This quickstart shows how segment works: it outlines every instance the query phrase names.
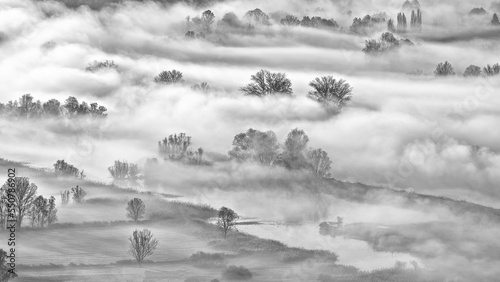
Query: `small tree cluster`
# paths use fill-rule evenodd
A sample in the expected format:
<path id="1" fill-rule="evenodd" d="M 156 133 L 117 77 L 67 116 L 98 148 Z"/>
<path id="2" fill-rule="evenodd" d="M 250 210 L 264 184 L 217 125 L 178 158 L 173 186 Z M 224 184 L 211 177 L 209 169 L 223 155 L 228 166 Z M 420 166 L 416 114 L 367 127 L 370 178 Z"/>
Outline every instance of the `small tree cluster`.
<path id="1" fill-rule="evenodd" d="M 381 35 L 380 40 L 373 39 L 365 41 L 365 48 L 361 50 L 368 55 L 375 56 L 382 55 L 394 50 L 403 46 L 410 46 L 415 45 L 410 40 L 406 39 L 398 39 L 390 32 L 386 32 Z"/>
<path id="2" fill-rule="evenodd" d="M 245 133 L 241 133 L 235 136 L 232 144 L 233 148 L 228 153 L 231 158 L 242 161 L 247 161 L 252 160 L 264 165 L 273 165 L 277 159 L 280 146 L 275 133 L 271 131 L 263 132 L 251 128 Z"/>
<path id="3" fill-rule="evenodd" d="M 365 17 L 361 18 L 354 18 L 353 21 L 352 25 L 350 27 L 350 31 L 355 33 L 362 34 L 368 34 L 375 30 L 379 25 L 385 23 L 386 21 L 384 17 L 366 15 Z"/>
<path id="4" fill-rule="evenodd" d="M 246 21 L 253 26 L 258 25 L 271 25 L 269 18 L 269 16 L 260 9 L 256 7 L 256 9 L 246 12 L 243 18 Z"/>
<path id="5" fill-rule="evenodd" d="M 83 101 L 80 105 L 75 97 L 69 97 L 63 106 L 57 99 L 52 99 L 42 104 L 38 99 L 36 102 L 30 94 L 24 94 L 19 100 L 11 101 L 5 104 L 0 103 L 0 116 L 8 118 L 17 118 L 28 119 L 37 118 L 60 117 L 88 116 L 93 117 L 105 117 L 107 109 L 106 108 L 95 103 L 89 105 Z"/>
<path id="6" fill-rule="evenodd" d="M 57 220 L 57 210 L 55 202 L 55 197 L 51 196 L 49 199 L 47 199 L 40 195 L 33 200 L 32 206 L 29 212 L 29 217 L 31 221 L 31 227 L 38 227 L 42 228 L 46 225 L 49 226 Z"/>
<path id="7" fill-rule="evenodd" d="M 80 173 L 80 170 L 74 166 L 65 162 L 64 160 L 57 160 L 57 161 L 54 165 L 54 169 L 55 173 L 57 173 L 61 175 L 78 177 L 83 178 L 86 176 L 83 173 L 83 169 Z"/>
<path id="8" fill-rule="evenodd" d="M 187 28 L 194 36 L 194 31 L 191 31 L 191 23 L 193 24 L 195 29 L 201 30 L 207 33 L 207 34 L 211 32 L 211 29 L 213 24 L 215 20 L 215 16 L 213 12 L 211 10 L 207 10 L 202 13 L 201 17 L 197 16 L 191 19 L 192 18 L 188 16 L 186 19 L 187 21 Z M 191 34 L 188 36 L 191 37 Z"/>
<path id="9" fill-rule="evenodd" d="M 137 164 L 129 163 L 125 161 L 122 161 L 116 160 L 113 166 L 108 167 L 108 170 L 114 179 L 115 180 L 125 180 L 136 181 L 139 177 L 139 172 L 140 172 L 139 168 Z"/>
<path id="10" fill-rule="evenodd" d="M 300 20 L 296 17 L 292 15 L 287 15 L 282 19 L 280 20 L 280 24 L 286 26 L 292 27 L 295 26 L 299 26 L 316 28 L 320 28 L 335 29 L 339 28 L 338 24 L 335 20 L 331 19 L 325 19 L 317 16 L 313 17 L 305 16 Z"/>
<path id="11" fill-rule="evenodd" d="M 466 68 L 463 74 L 464 77 L 478 77 L 483 75 L 484 76 L 491 76 L 498 75 L 500 72 L 500 66 L 497 62 L 496 64 L 490 65 L 489 64 L 481 69 L 481 67 L 475 65 L 471 65 Z"/>
<path id="12" fill-rule="evenodd" d="M 61 199 L 61 203 L 62 205 L 66 205 L 69 204 L 70 196 L 70 191 L 66 190 L 65 191 L 61 191 L 60 193 Z"/>
<path id="13" fill-rule="evenodd" d="M 37 196 L 37 187 L 34 183 L 30 183 L 29 178 L 25 177 L 16 177 L 12 180 L 8 180 L 0 189 L 0 221 L 1 229 L 5 229 L 8 218 L 16 220 L 17 227 L 21 227 L 24 218 L 28 216 L 31 221 L 33 227 L 44 227 L 46 223 L 48 226 L 57 220 L 57 210 L 54 197 L 47 199 L 41 196 Z M 9 199 L 7 192 L 10 186 L 15 188 L 13 193 L 14 197 Z M 14 209 L 8 208 L 8 204 L 12 204 Z"/>
<path id="14" fill-rule="evenodd" d="M 407 22 L 406 15 L 403 13 L 398 13 L 397 18 L 397 23 L 396 32 L 399 33 L 405 33 L 407 30 Z"/>
<path id="15" fill-rule="evenodd" d="M 199 84 L 195 84 L 191 86 L 191 89 L 195 91 L 203 92 L 204 93 L 208 93 L 210 91 L 210 87 L 208 83 L 206 82 L 202 82 Z"/>
<path id="16" fill-rule="evenodd" d="M 451 76 L 455 75 L 454 69 L 453 68 L 451 64 L 447 61 L 443 62 L 445 63 L 440 63 L 438 64 L 434 73 L 437 76 Z"/>
<path id="17" fill-rule="evenodd" d="M 420 4 L 418 0 L 412 0 L 411 2 L 408 0 L 407 0 L 403 3 L 402 8 L 403 11 L 407 11 L 416 10 L 421 8 Z"/>
<path id="18" fill-rule="evenodd" d="M 415 31 L 420 31 L 422 27 L 422 14 L 419 8 L 418 10 L 417 8 L 416 13 L 415 10 L 413 10 L 411 12 L 411 18 L 410 25 L 412 30 Z"/>
<path id="19" fill-rule="evenodd" d="M 275 166 L 282 166 L 288 169 L 293 170 L 305 169 L 310 171 L 320 177 L 330 177 L 330 168 L 331 162 L 326 152 L 320 149 L 306 149 L 309 139 L 303 130 L 294 129 L 289 132 L 283 144 L 279 144 L 276 139 L 276 135 L 272 131 L 264 132 L 252 129 L 250 129 L 245 133 L 241 133 L 235 136 L 233 143 L 233 148 L 228 152 L 229 158 L 240 161 L 254 161 L 264 165 Z"/>
<path id="20" fill-rule="evenodd" d="M 76 185 L 76 187 L 72 187 L 71 190 L 73 201 L 76 203 L 82 203 L 85 201 L 85 197 L 87 194 L 84 189 Z"/>
<path id="21" fill-rule="evenodd" d="M 115 64 L 114 61 L 104 60 L 106 61 L 95 61 L 87 66 L 85 70 L 89 72 L 97 72 L 103 70 L 116 70 L 118 67 L 119 66 Z"/>
<path id="22" fill-rule="evenodd" d="M 194 151 L 189 150 L 189 146 L 191 145 L 191 136 L 188 136 L 184 133 L 180 133 L 178 134 L 174 134 L 158 142 L 159 152 L 165 159 L 184 162 L 185 164 L 194 165 L 210 165 L 211 163 L 203 159 L 204 151 L 201 147 Z"/>
<path id="23" fill-rule="evenodd" d="M 264 97 L 279 94 L 288 95 L 292 95 L 292 84 L 290 80 L 286 77 L 286 74 L 282 73 L 272 73 L 266 70 L 261 70 L 255 74 L 250 77 L 253 82 L 244 87 L 239 89 L 247 95 L 260 97 Z"/>
<path id="24" fill-rule="evenodd" d="M 162 71 L 159 75 L 154 78 L 154 82 L 158 84 L 162 84 L 169 85 L 183 82 L 182 78 L 183 74 L 180 72 L 174 69 L 175 70 L 167 71 Z"/>

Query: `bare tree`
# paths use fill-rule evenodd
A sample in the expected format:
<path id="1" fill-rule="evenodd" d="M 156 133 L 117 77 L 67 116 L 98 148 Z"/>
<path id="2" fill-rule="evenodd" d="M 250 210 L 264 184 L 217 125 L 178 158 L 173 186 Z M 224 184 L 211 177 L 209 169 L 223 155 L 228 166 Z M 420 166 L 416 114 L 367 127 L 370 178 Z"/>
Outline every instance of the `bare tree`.
<path id="1" fill-rule="evenodd" d="M 222 206 L 224 207 L 221 207 L 218 213 L 218 221 L 217 225 L 221 228 L 225 238 L 227 237 L 227 233 L 230 229 L 234 228 L 235 222 L 239 217 L 232 209 Z"/>
<path id="2" fill-rule="evenodd" d="M 85 192 L 83 188 L 82 188 L 77 185 L 76 186 L 76 187 L 71 188 L 72 196 L 74 202 L 78 203 L 82 203 L 86 200 L 84 199 L 87 193 Z"/>
<path id="3" fill-rule="evenodd" d="M 127 216 L 136 222 L 143 217 L 143 216 L 145 212 L 145 205 L 143 201 L 142 200 L 138 198 L 133 198 L 135 199 L 132 199 L 128 202 L 126 210 L 127 210 Z"/>
<path id="4" fill-rule="evenodd" d="M 455 73 L 452 66 L 449 62 L 445 61 L 444 63 L 440 63 L 438 64 L 434 73 L 437 76 L 450 76 L 455 75 Z"/>
<path id="5" fill-rule="evenodd" d="M 337 80 L 330 76 L 324 76 L 320 78 L 316 78 L 308 84 L 315 90 L 308 92 L 308 97 L 320 103 L 325 106 L 330 107 L 334 106 L 337 107 L 341 107 L 347 104 L 351 100 L 352 96 L 352 88 L 344 79 Z"/>
<path id="6" fill-rule="evenodd" d="M 481 75 L 481 68 L 479 66 L 473 65 L 469 65 L 465 70 L 463 76 L 466 77 L 477 77 Z"/>
<path id="7" fill-rule="evenodd" d="M 61 204 L 63 205 L 67 205 L 69 202 L 70 191 L 66 190 L 65 191 L 61 191 L 60 193 L 61 197 Z"/>
<path id="8" fill-rule="evenodd" d="M 37 190 L 37 186 L 33 183 L 29 183 L 29 178 L 25 177 L 15 177 L 15 182 L 14 180 L 15 188 L 14 197 L 15 213 L 17 221 L 17 226 L 21 228 L 22 221 L 24 217 L 28 214 L 36 197 Z M 2 188 L 6 190 L 9 189 L 10 182 L 6 182 Z"/>
<path id="9" fill-rule="evenodd" d="M 291 87 L 292 83 L 286 76 L 284 73 L 272 73 L 266 70 L 261 70 L 255 74 L 250 77 L 253 82 L 244 87 L 239 89 L 247 95 L 262 97 L 269 96 L 277 94 L 292 95 L 293 92 Z"/>
<path id="10" fill-rule="evenodd" d="M 183 74 L 180 72 L 174 69 L 175 70 L 167 71 L 162 71 L 159 75 L 154 78 L 154 82 L 158 84 L 168 84 L 166 85 L 182 82 L 182 80 Z"/>
<path id="11" fill-rule="evenodd" d="M 154 251 L 157 247 L 159 243 L 157 239 L 153 238 L 153 235 L 151 231 L 147 229 L 141 230 L 143 231 L 135 230 L 132 235 L 129 239 L 130 244 L 129 247 L 129 252 L 136 260 L 140 265 L 146 257 L 152 255 Z"/>

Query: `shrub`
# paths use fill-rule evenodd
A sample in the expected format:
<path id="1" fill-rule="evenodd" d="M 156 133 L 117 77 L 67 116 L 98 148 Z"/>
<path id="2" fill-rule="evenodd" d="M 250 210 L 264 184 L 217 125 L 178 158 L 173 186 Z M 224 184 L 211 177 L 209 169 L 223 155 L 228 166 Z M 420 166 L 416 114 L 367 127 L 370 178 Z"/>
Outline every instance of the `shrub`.
<path id="1" fill-rule="evenodd" d="M 222 276 L 224 279 L 233 280 L 247 280 L 252 278 L 252 275 L 250 271 L 246 268 L 242 266 L 236 266 L 232 265 L 227 268 L 223 271 Z"/>
<path id="2" fill-rule="evenodd" d="M 182 82 L 183 74 L 180 72 L 174 69 L 175 70 L 167 71 L 162 71 L 159 75 L 154 78 L 154 82 L 158 84 L 168 84 L 166 85 L 175 84 L 181 82 Z"/>
<path id="3" fill-rule="evenodd" d="M 219 267 L 224 265 L 225 263 L 224 255 L 220 253 L 207 253 L 199 251 L 191 256 L 189 259 L 195 266 L 200 267 Z"/>
<path id="4" fill-rule="evenodd" d="M 102 62 L 96 61 L 95 61 L 87 66 L 85 70 L 89 72 L 96 72 L 102 70 L 107 70 L 105 69 L 112 70 L 116 69 L 119 67 L 112 60 L 110 61 L 107 60 Z"/>

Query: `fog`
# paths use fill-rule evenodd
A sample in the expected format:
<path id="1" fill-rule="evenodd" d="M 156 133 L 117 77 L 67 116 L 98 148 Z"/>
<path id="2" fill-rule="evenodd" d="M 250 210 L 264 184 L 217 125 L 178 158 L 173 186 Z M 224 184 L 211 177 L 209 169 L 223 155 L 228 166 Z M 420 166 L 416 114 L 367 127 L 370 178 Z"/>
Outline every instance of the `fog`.
<path id="1" fill-rule="evenodd" d="M 364 54 L 365 40 L 376 39 L 386 30 L 385 25 L 366 34 L 356 34 L 348 31 L 353 18 L 382 13 L 394 20 L 404 1 L 387 0 L 357 1 L 296 0 L 292 1 L 221 1 L 209 7 L 216 17 L 212 32 L 203 39 L 186 39 L 187 17 L 195 18 L 208 8 L 195 8 L 182 3 L 168 5 L 155 2 L 124 1 L 95 11 L 84 5 L 73 9 L 57 1 L 1 0 L 0 9 L 0 103 L 6 103 L 28 93 L 42 102 L 55 98 L 62 102 L 71 95 L 88 103 L 96 102 L 108 109 L 108 116 L 100 122 L 88 120 L 77 121 L 64 118 L 21 120 L 0 118 L 0 157 L 28 163 L 34 167 L 51 168 L 56 161 L 62 159 L 85 171 L 87 178 L 112 183 L 108 168 L 116 160 L 124 160 L 144 166 L 148 158 L 161 158 L 156 144 L 168 135 L 183 132 L 192 137 L 192 150 L 202 147 L 210 158 L 225 160 L 208 167 L 192 167 L 165 161 L 159 178 L 164 184 L 151 190 L 180 195 L 184 201 L 221 206 L 234 206 L 242 216 L 263 220 L 308 221 L 314 224 L 343 215 L 350 224 L 355 222 L 394 224 L 426 223 L 436 221 L 460 221 L 447 209 L 419 210 L 396 207 L 391 201 L 385 206 L 349 202 L 319 193 L 308 186 L 312 177 L 303 171 L 291 172 L 281 168 L 267 168 L 252 164 L 239 164 L 225 159 L 235 135 L 252 128 L 264 131 L 273 130 L 282 144 L 291 128 L 303 129 L 309 137 L 308 147 L 325 149 L 332 161 L 331 176 L 338 180 L 414 191 L 500 208 L 500 132 L 496 129 L 500 123 L 499 76 L 470 78 L 462 77 L 465 68 L 472 64 L 482 67 L 500 62 L 499 48 L 500 28 L 488 25 L 500 5 L 490 1 L 420 1 L 424 20 L 421 33 L 408 33 L 395 36 L 410 39 L 415 45 L 401 47 L 383 56 L 375 57 Z M 353 87 L 352 103 L 333 114 L 307 96 L 310 80 L 326 75 L 344 79 Z M 246 96 L 238 89 L 250 82 L 250 76 L 262 69 L 285 73 L 292 82 L 294 96 L 261 98 Z M 284 27 L 273 19 L 273 13 L 332 18 L 342 27 L 336 31 L 303 27 Z M 271 16 L 271 26 L 256 25 L 252 32 L 218 24 L 225 13 L 234 12 L 241 20 L 246 12 L 258 8 Z M 184 83 L 175 85 L 157 85 L 152 79 L 162 71 L 174 69 L 183 72 Z M 451 62 L 457 76 L 441 78 L 433 75 L 437 64 L 445 61 Z M 119 68 L 91 72 L 84 70 L 92 61 L 113 60 Z M 208 93 L 192 90 L 191 85 L 207 81 L 212 90 Z M 468 16 L 469 10 L 482 6 L 488 13 L 484 16 Z M 74 210 L 61 220 L 72 221 L 85 211 Z M 107 220 L 119 219 L 120 213 L 109 213 Z M 56 190 L 45 190 L 49 196 L 58 194 Z M 314 242 L 308 240 L 301 247 L 310 247 Z M 422 75 L 411 74 L 421 69 Z M 456 257 L 457 265 L 464 258 Z"/>
<path id="2" fill-rule="evenodd" d="M 194 138 L 194 145 L 223 154 L 230 148 L 233 136 L 250 128 L 275 131 L 281 141 L 290 129 L 299 127 L 309 135 L 311 146 L 323 148 L 333 159 L 332 175 L 338 179 L 407 188 L 460 198 L 465 196 L 478 202 L 493 205 L 492 197 L 500 197 L 494 183 L 498 182 L 498 132 L 486 129 L 498 125 L 498 81 L 494 79 L 436 79 L 430 75 L 438 62 L 450 61 L 458 74 L 470 64 L 482 66 L 499 61 L 494 46 L 499 31 L 486 27 L 471 34 L 472 27 L 461 21 L 472 7 L 490 7 L 488 2 L 454 4 L 422 2 L 427 23 L 446 8 L 446 15 L 441 20 L 454 20 L 454 24 L 433 28 L 424 26 L 423 33 L 411 38 L 417 45 L 383 58 L 369 58 L 361 52 L 365 39 L 378 37 L 380 33 L 363 36 L 298 27 L 283 34 L 281 26 L 275 25 L 267 29 L 259 27 L 253 37 L 231 33 L 214 35 L 215 44 L 210 40 L 185 41 L 185 17 L 198 15 L 202 12 L 180 4 L 168 7 L 152 2 L 145 3 L 129 2 L 95 11 L 82 6 L 74 11 L 54 2 L 4 1 L 0 23 L 5 38 L 1 45 L 0 89 L 4 103 L 29 92 L 42 102 L 54 97 L 62 101 L 70 95 L 86 101 L 95 101 L 109 108 L 109 117 L 102 127 L 102 138 L 98 139 L 58 132 L 33 132 L 38 126 L 2 121 L 2 146 L 5 157 L 48 167 L 53 160 L 64 158 L 87 171 L 90 177 L 107 180 L 107 168 L 116 158 L 137 162 L 156 155 L 155 142 L 170 134 L 185 131 Z M 317 104 L 307 98 L 308 82 L 320 75 L 330 75 L 347 80 L 354 88 L 354 101 L 341 115 L 330 116 Z M 295 97 L 263 100 L 245 97 L 237 89 L 249 82 L 250 75 L 262 68 L 283 72 L 292 80 Z M 298 15 L 316 13 L 302 9 L 298 2 L 281 6 L 264 2 L 248 4 L 219 3 L 212 7 L 218 21 L 225 12 L 233 11 L 240 17 L 252 7 L 259 7 L 266 12 L 283 11 Z M 400 5 L 397 1 L 367 2 L 348 8 L 360 16 L 385 11 L 391 18 Z M 152 78 L 161 71 L 171 69 L 183 71 L 187 87 L 162 87 L 154 84 Z M 85 68 L 92 60 L 114 60 L 119 67 L 117 71 L 85 72 Z M 335 7 L 349 4 L 316 2 L 310 7 L 323 7 L 325 16 L 341 20 L 345 16 Z M 202 81 L 207 82 L 216 90 L 209 94 L 193 92 L 188 86 Z M 458 40 L 434 41 L 432 37 L 441 38 L 440 32 L 465 38 Z M 420 68 L 428 76 L 416 77 L 405 74 Z M 479 156 L 467 151 L 470 146 L 482 146 Z M 81 158 L 80 143 L 93 147 Z M 409 160 L 411 172 L 400 172 Z M 388 181 L 388 175 L 397 175 L 398 181 Z M 412 160 L 411 154 L 417 154 L 418 161 Z M 436 130 L 442 132 L 438 138 L 433 134 Z M 58 142 L 60 147 L 46 146 Z"/>

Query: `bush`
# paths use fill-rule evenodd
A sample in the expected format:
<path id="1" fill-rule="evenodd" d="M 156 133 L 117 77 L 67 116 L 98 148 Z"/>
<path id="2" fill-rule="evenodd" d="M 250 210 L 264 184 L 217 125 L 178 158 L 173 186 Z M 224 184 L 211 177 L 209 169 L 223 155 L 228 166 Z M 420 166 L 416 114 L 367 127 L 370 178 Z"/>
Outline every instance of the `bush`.
<path id="1" fill-rule="evenodd" d="M 200 267 L 219 267 L 224 265 L 225 263 L 224 255 L 220 253 L 207 253 L 199 251 L 191 256 L 189 259 L 195 266 Z"/>
<path id="2" fill-rule="evenodd" d="M 182 72 L 180 72 L 174 69 L 175 70 L 167 71 L 162 71 L 159 75 L 154 78 L 154 82 L 158 84 L 166 84 L 168 85 L 182 82 L 183 75 Z"/>
<path id="3" fill-rule="evenodd" d="M 111 70 L 115 70 L 119 67 L 112 60 L 110 61 L 107 60 L 102 62 L 95 61 L 87 66 L 85 70 L 89 72 L 96 72 L 102 70 L 107 70 L 105 69 Z"/>
<path id="4" fill-rule="evenodd" d="M 252 278 L 252 275 L 250 271 L 246 268 L 242 266 L 237 267 L 237 266 L 232 265 L 227 268 L 223 271 L 222 276 L 224 279 L 233 280 L 247 280 Z"/>

